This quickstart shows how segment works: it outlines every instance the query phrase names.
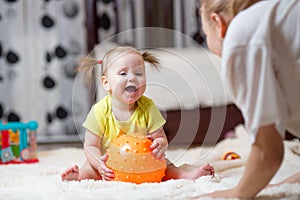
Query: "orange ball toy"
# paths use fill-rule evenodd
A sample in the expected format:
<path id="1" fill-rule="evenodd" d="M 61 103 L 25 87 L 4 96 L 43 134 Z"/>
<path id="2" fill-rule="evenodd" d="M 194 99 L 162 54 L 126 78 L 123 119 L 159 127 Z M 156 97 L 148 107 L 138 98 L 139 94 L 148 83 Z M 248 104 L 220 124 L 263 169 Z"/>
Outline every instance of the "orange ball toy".
<path id="1" fill-rule="evenodd" d="M 106 163 L 108 167 L 114 171 L 115 178 L 113 179 L 116 181 L 120 181 L 136 183 L 138 184 L 146 182 L 160 182 L 165 175 L 166 163 L 165 159 L 159 160 L 153 157 L 149 148 L 152 143 L 152 141 L 145 137 L 140 137 L 128 135 L 122 135 L 115 139 L 110 145 L 107 151 L 108 159 Z"/>
<path id="2" fill-rule="evenodd" d="M 238 153 L 232 152 L 227 152 L 223 155 L 222 160 L 231 160 L 240 159 L 241 158 L 240 155 L 236 154 Z"/>

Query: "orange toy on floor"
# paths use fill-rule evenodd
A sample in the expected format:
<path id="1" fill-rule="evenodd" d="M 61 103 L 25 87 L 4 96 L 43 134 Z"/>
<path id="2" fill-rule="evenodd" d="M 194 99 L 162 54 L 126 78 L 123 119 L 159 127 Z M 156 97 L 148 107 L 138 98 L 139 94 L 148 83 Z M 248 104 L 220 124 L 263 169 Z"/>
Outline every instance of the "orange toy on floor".
<path id="1" fill-rule="evenodd" d="M 152 144 L 151 140 L 144 137 L 143 138 L 129 135 L 122 135 L 114 140 L 111 144 L 107 151 L 109 157 L 107 161 L 107 166 L 113 169 L 115 176 L 114 180 L 117 181 L 132 182 L 137 184 L 147 182 L 160 182 L 165 175 L 166 163 L 165 159 L 159 160 L 153 157 L 151 153 L 150 146 Z"/>
<path id="2" fill-rule="evenodd" d="M 222 160 L 231 160 L 240 159 L 241 158 L 240 155 L 237 154 L 237 153 L 230 151 L 232 152 L 227 152 L 222 156 Z"/>

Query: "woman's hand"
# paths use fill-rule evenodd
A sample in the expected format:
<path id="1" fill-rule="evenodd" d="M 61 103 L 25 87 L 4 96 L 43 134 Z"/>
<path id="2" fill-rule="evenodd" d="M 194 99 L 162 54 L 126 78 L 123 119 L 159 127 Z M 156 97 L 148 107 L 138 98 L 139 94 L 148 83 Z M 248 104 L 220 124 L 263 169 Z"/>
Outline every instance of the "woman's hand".
<path id="1" fill-rule="evenodd" d="M 113 170 L 112 170 L 106 166 L 106 162 L 108 158 L 108 155 L 106 154 L 100 157 L 98 171 L 102 179 L 103 180 L 110 181 L 114 179 L 114 174 Z"/>
<path id="2" fill-rule="evenodd" d="M 147 136 L 148 139 L 152 140 L 152 146 L 151 144 L 150 148 L 152 151 L 153 156 L 158 159 L 161 159 L 165 157 L 165 153 L 168 147 L 168 143 L 167 138 L 163 129 L 164 128 L 160 128 L 159 130 Z"/>
<path id="3" fill-rule="evenodd" d="M 226 190 L 221 190 L 215 191 L 211 193 L 204 194 L 192 197 L 191 199 L 200 199 L 204 197 L 219 198 L 231 198 L 235 197 L 234 193 L 234 189 L 230 189 Z"/>
<path id="4" fill-rule="evenodd" d="M 246 165 L 243 176 L 236 187 L 232 189 L 220 191 L 215 191 L 215 192 L 203 195 L 203 196 L 228 198 L 229 197 L 233 198 L 233 197 L 241 199 L 252 199 L 267 185 L 279 168 L 283 159 L 284 149 L 282 139 L 280 135 L 277 131 L 274 124 L 273 124 L 260 127 L 258 131 L 256 136 L 255 141 L 252 145 L 251 149 Z"/>

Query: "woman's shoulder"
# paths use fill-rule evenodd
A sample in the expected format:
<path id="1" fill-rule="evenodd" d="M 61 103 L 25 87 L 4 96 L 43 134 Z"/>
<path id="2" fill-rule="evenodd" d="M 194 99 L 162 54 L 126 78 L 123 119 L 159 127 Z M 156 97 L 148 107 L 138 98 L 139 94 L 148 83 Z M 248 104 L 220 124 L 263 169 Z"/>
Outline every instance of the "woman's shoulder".
<path id="1" fill-rule="evenodd" d="M 225 41 L 227 47 L 235 48 L 248 46 L 249 44 L 254 45 L 259 43 L 263 43 L 267 41 L 266 39 L 272 32 L 274 24 L 274 13 L 276 9 L 276 5 L 279 1 L 261 1 L 253 5 L 237 14 L 230 23 L 227 31 Z"/>

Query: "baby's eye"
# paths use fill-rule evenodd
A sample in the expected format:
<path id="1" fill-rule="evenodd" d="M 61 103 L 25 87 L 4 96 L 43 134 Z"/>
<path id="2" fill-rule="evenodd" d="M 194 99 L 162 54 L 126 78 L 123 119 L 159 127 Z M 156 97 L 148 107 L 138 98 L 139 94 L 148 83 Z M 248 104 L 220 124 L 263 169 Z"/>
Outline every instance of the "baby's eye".
<path id="1" fill-rule="evenodd" d="M 125 72 L 120 72 L 119 75 L 124 76 L 128 74 Z"/>
<path id="2" fill-rule="evenodd" d="M 136 76 L 142 76 L 144 74 L 142 72 L 138 72 L 137 71 Z"/>

